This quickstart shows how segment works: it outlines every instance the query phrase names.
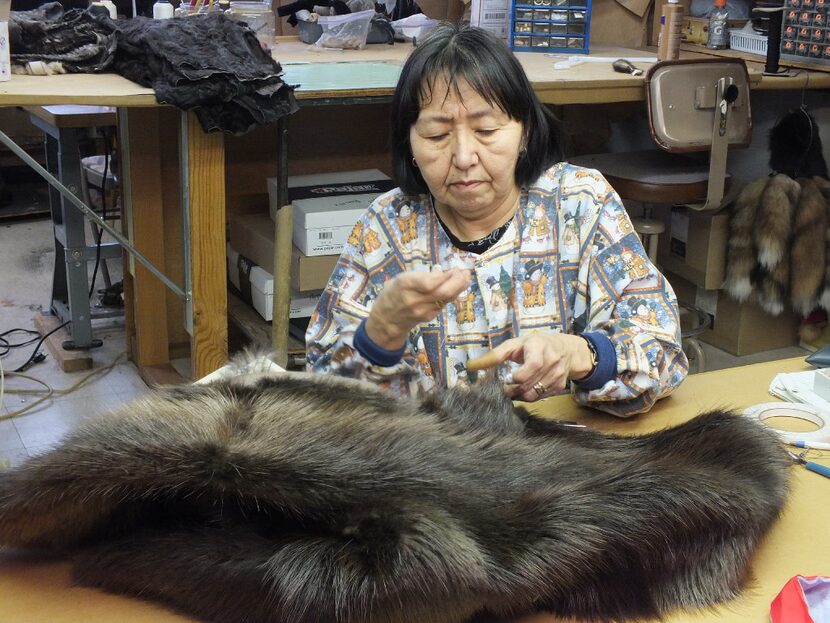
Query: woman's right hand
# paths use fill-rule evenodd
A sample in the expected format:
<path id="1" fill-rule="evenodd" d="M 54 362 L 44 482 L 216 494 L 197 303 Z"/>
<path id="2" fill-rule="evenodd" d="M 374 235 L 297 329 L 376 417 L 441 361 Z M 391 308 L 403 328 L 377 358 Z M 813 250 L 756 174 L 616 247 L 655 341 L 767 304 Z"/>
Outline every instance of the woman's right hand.
<path id="1" fill-rule="evenodd" d="M 368 337 L 380 347 L 390 350 L 396 350 L 403 347 L 411 329 L 420 323 L 434 319 L 448 302 L 456 299 L 471 284 L 471 274 L 469 270 L 455 269 L 448 271 L 435 269 L 431 272 L 421 271 L 412 271 L 404 272 L 387 281 L 383 289 L 373 305 L 365 326 Z"/>

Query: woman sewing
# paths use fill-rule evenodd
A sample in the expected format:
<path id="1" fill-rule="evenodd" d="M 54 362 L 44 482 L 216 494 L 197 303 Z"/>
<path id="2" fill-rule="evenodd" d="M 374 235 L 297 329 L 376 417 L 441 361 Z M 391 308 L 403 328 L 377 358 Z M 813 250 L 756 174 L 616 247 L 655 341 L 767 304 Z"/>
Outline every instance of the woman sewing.
<path id="1" fill-rule="evenodd" d="M 468 361 L 492 350 L 508 395 L 531 402 L 573 388 L 576 401 L 622 416 L 648 410 L 656 400 L 669 394 L 685 378 L 688 363 L 680 345 L 677 303 L 669 284 L 648 259 L 618 196 L 598 172 L 561 163 L 555 119 L 537 99 L 520 64 L 504 44 L 484 30 L 442 24 L 412 52 L 403 68 L 392 103 L 392 157 L 398 188 L 376 199 L 355 227 L 310 322 L 306 336 L 308 368 L 312 371 L 362 378 L 406 396 L 478 379 L 465 368 Z"/>

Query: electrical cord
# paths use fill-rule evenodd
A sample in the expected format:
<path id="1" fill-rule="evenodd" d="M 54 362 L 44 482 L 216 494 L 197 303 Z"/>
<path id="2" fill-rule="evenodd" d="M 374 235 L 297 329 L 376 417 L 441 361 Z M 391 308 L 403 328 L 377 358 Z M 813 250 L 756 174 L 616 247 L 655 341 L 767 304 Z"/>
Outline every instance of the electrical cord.
<path id="1" fill-rule="evenodd" d="M 4 377 L 15 377 L 25 379 L 40 384 L 43 389 L 9 389 L 4 392 L 8 394 L 31 395 L 42 394 L 34 401 L 26 406 L 6 414 L 0 414 L 0 421 L 18 417 L 32 410 L 36 407 L 54 396 L 62 396 L 70 394 L 78 389 L 95 377 L 101 378 L 110 372 L 119 362 L 126 353 L 121 353 L 113 359 L 111 363 L 88 373 L 74 384 L 66 388 L 56 389 L 44 381 L 33 376 L 16 372 L 11 372 L 4 375 L 2 371 L 2 364 L 0 364 L 0 399 L 1 401 L 4 388 Z"/>
<path id="2" fill-rule="evenodd" d="M 45 360 L 45 355 L 39 352 L 39 348 L 47 338 L 69 324 L 70 324 L 71 320 L 63 323 L 45 334 L 40 338 L 28 359 L 20 366 L 13 371 L 16 373 L 24 372 L 35 363 L 38 363 Z"/>
<path id="3" fill-rule="evenodd" d="M 15 328 L 6 331 L 0 334 L 0 348 L 5 349 L 0 352 L 0 357 L 6 356 L 14 348 L 24 347 L 35 342 L 39 339 L 40 335 L 37 331 L 28 329 L 19 328 Z M 18 332 L 36 336 L 26 341 L 17 343 L 12 343 L 8 340 L 7 336 Z"/>
<path id="4" fill-rule="evenodd" d="M 13 348 L 24 347 L 38 341 L 40 334 L 36 331 L 29 329 L 15 328 L 0 333 L 0 347 L 5 349 L 0 354 L 0 408 L 3 404 L 5 391 L 5 372 L 2 363 L 2 357 L 6 356 Z M 19 332 L 36 336 L 24 342 L 13 343 L 8 340 L 7 336 Z"/>

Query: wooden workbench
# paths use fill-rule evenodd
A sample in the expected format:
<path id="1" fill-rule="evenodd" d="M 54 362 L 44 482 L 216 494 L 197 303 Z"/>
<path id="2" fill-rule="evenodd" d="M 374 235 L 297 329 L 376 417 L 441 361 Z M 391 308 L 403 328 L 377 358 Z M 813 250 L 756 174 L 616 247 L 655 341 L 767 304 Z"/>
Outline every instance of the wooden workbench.
<path id="1" fill-rule="evenodd" d="M 568 54 L 516 53 L 537 95 L 544 103 L 559 105 L 644 101 L 643 78 L 614 72 L 609 63 L 586 62 L 566 69 L 553 69 L 554 62 L 568 58 Z M 320 51 L 291 37 L 280 37 L 274 49 L 274 55 L 286 69 L 286 80 L 292 83 L 292 76 L 298 74 L 296 65 L 311 64 L 376 62 L 402 65 L 412 48 L 406 45 L 382 46 L 368 46 L 365 50 Z M 780 90 L 804 88 L 819 89 L 830 88 L 830 73 L 817 71 L 802 72 L 790 78 L 762 76 L 764 59 L 758 55 L 757 61 L 747 61 L 752 88 L 760 90 Z M 368 88 L 348 84 L 348 69 L 344 67 L 338 88 L 327 88 L 314 82 L 302 84 L 297 94 L 299 100 L 325 97 L 356 97 L 370 95 L 391 95 L 395 84 Z M 592 46 L 590 57 L 614 57 L 619 58 L 656 56 L 656 50 L 636 50 L 607 46 Z M 683 58 L 707 57 L 700 51 L 684 51 Z M 649 64 L 640 64 L 645 70 Z M 311 74 L 299 72 L 304 77 Z"/>
<path id="2" fill-rule="evenodd" d="M 113 74 L 37 76 L 14 75 L 0 86 L 0 106 L 64 104 L 88 104 L 118 107 L 124 202 L 127 212 L 127 233 L 138 249 L 177 283 L 184 283 L 183 235 L 190 241 L 189 249 L 193 326 L 190 336 L 183 331 L 183 304 L 144 268 L 131 262 L 125 282 L 128 330 L 135 338 L 128 347 L 145 380 L 174 381 L 169 363 L 176 344 L 189 343 L 193 377 L 201 377 L 222 365 L 227 357 L 227 307 L 225 252 L 226 179 L 231 179 L 230 166 L 239 187 L 250 186 L 249 154 L 243 154 L 237 162 L 225 162 L 226 139 L 220 134 L 203 134 L 193 114 L 186 114 L 158 105 L 152 91 Z M 325 100 L 351 105 L 354 99 L 388 98 L 393 91 L 398 69 L 412 49 L 410 45 L 372 45 L 363 50 L 347 51 L 320 50 L 291 38 L 279 38 L 273 54 L 284 66 L 286 82 L 300 84 L 296 94 L 302 105 Z M 643 78 L 613 72 L 609 63 L 583 63 L 567 69 L 553 70 L 553 63 L 566 57 L 520 52 L 519 59 L 541 99 L 548 104 L 609 103 L 644 100 Z M 830 89 L 830 73 L 805 72 L 792 79 L 761 77 L 762 62 L 748 64 L 753 89 Z M 358 65 L 368 63 L 389 65 L 381 80 L 367 85 Z M 591 56 L 640 57 L 649 52 L 597 46 Z M 190 228 L 183 233 L 180 210 L 182 196 L 189 200 Z M 319 79 L 323 74 L 337 77 L 335 84 Z"/>
<path id="3" fill-rule="evenodd" d="M 193 377 L 200 377 L 222 365 L 227 359 L 225 240 L 224 137 L 219 134 L 204 134 L 193 114 L 159 106 L 152 91 L 114 74 L 77 74 L 42 77 L 13 74 L 11 81 L 0 83 L 0 106 L 22 105 L 81 104 L 118 107 L 118 118 L 123 202 L 125 211 L 125 232 L 139 251 L 176 282 L 184 285 L 183 235 L 190 239 L 192 330 L 189 336 L 184 329 L 185 304 L 166 290 L 165 286 L 139 264 L 129 261 L 125 276 L 128 332 L 136 337 L 128 341 L 128 350 L 147 382 L 162 382 L 177 379 L 169 365 L 171 357 L 170 344 L 189 340 Z M 188 232 L 182 231 L 180 179 L 186 175 L 186 186 L 190 220 Z"/>
<path id="4" fill-rule="evenodd" d="M 718 621 L 733 623 L 757 623 L 768 620 L 769 603 L 792 575 L 830 575 L 830 523 L 826 519 L 830 513 L 830 480 L 800 467 L 793 467 L 792 491 L 784 512 L 753 558 L 751 572 L 754 583 L 739 598 L 712 610 L 676 612 L 667 618 L 666 623 L 700 623 Z M 155 604 L 71 585 L 69 563 L 0 551 L 0 619 L 5 623 L 26 623 L 46 621 L 50 623 L 169 623 L 190 621 Z M 807 370 L 807 366 L 800 358 L 705 373 L 689 377 L 672 396 L 659 402 L 650 413 L 633 419 L 622 420 L 577 407 L 569 396 L 561 396 L 537 403 L 535 411 L 562 419 L 582 421 L 600 430 L 622 434 L 638 434 L 680 423 L 703 411 L 723 407 L 741 408 L 774 400 L 766 391 L 775 373 Z M 545 614 L 523 619 L 521 623 L 555 623 L 555 619 Z"/>

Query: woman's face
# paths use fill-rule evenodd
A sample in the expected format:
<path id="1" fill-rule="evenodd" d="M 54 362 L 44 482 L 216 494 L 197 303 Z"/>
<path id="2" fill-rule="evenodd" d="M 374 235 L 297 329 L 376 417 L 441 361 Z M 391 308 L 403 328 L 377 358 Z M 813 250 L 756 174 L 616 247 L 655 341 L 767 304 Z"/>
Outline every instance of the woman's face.
<path id="1" fill-rule="evenodd" d="M 515 168 L 522 142 L 523 130 L 521 123 L 511 118 L 497 107 L 490 105 L 464 81 L 458 81 L 458 91 L 449 87 L 444 79 L 437 79 L 433 86 L 431 100 L 424 103 L 417 120 L 410 130 L 410 143 L 417 166 L 435 200 L 467 219 L 485 217 L 516 197 Z"/>

